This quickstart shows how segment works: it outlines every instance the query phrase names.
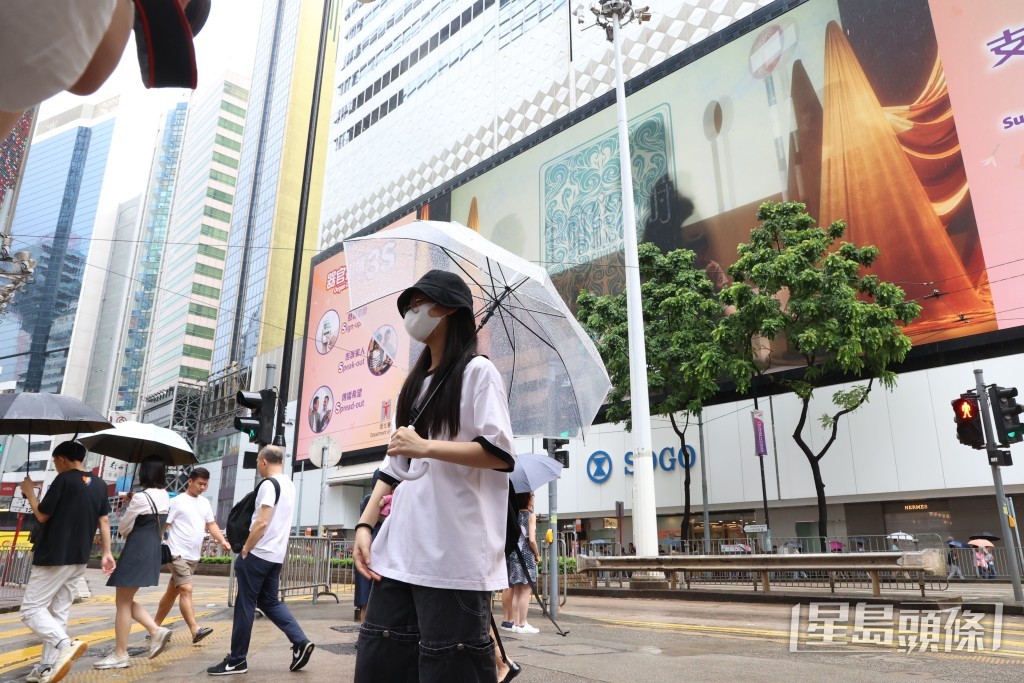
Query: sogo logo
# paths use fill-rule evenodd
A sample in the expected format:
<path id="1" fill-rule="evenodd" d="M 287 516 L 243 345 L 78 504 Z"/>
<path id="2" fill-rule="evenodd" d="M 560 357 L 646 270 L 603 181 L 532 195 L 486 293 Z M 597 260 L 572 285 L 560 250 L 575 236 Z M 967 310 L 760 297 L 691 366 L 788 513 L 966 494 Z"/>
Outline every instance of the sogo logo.
<path id="1" fill-rule="evenodd" d="M 655 453 L 652 462 L 655 472 L 659 469 L 665 472 L 670 472 L 676 469 L 677 464 L 680 468 L 692 468 L 696 461 L 696 453 L 692 446 L 686 444 L 685 449 L 686 457 L 677 453 L 675 447 L 666 447 Z M 605 451 L 599 450 L 592 453 L 587 462 L 587 476 L 595 483 L 601 484 L 609 479 L 613 470 L 613 458 Z M 633 451 L 624 454 L 623 459 L 625 464 L 624 471 L 627 476 L 633 476 Z"/>

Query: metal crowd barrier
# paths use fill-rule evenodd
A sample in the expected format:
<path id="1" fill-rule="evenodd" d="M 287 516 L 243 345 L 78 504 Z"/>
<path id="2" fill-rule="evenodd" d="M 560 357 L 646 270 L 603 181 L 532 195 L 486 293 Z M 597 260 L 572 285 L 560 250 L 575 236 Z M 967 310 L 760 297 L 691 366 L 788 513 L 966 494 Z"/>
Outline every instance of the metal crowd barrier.
<path id="1" fill-rule="evenodd" d="M 7 598 L 17 598 L 22 595 L 31 575 L 33 555 L 31 545 L 19 543 L 16 548 L 9 543 L 4 543 L 0 548 L 0 597 Z"/>
<path id="2" fill-rule="evenodd" d="M 946 576 L 945 554 L 939 548 L 904 552 L 862 552 L 852 553 L 770 554 L 675 555 L 646 558 L 630 556 L 578 557 L 576 571 L 590 573 L 593 588 L 597 585 L 598 573 L 611 571 L 663 572 L 675 590 L 680 572 L 688 588 L 692 573 L 723 572 L 732 573 L 742 580 L 751 580 L 745 577 L 759 576 L 762 590 L 768 593 L 774 575 L 796 572 L 807 574 L 811 572 L 860 574 L 869 578 L 873 595 L 880 595 L 883 574 L 898 573 L 906 574 L 908 580 L 917 582 L 923 596 L 925 591 L 924 576 Z"/>
<path id="3" fill-rule="evenodd" d="M 328 538 L 299 536 L 290 536 L 279 582 L 279 593 L 281 600 L 290 595 L 311 595 L 314 605 L 322 595 L 328 595 L 340 602 L 331 582 L 332 541 Z M 229 574 L 228 605 L 233 607 L 236 584 L 233 563 Z"/>

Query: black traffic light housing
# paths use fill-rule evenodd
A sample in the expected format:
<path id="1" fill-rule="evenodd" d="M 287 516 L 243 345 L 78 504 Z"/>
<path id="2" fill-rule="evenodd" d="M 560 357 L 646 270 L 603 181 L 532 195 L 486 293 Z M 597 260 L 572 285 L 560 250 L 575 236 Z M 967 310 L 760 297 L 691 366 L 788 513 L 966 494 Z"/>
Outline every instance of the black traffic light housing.
<path id="1" fill-rule="evenodd" d="M 244 391 L 239 391 L 236 396 L 236 400 L 239 406 L 250 409 L 250 417 L 236 417 L 234 423 L 236 429 L 248 435 L 250 443 L 255 442 L 266 445 L 273 441 L 275 412 L 277 397 L 276 392 L 272 389 L 265 389 L 258 392 Z"/>
<path id="2" fill-rule="evenodd" d="M 568 439 L 558 438 L 545 438 L 543 442 L 545 449 L 549 455 L 561 464 L 564 469 L 569 467 Z"/>
<path id="3" fill-rule="evenodd" d="M 951 402 L 955 415 L 955 422 L 957 426 L 957 435 L 959 442 L 978 450 L 984 449 L 986 444 L 981 418 L 979 401 L 975 392 L 967 392 Z"/>
<path id="4" fill-rule="evenodd" d="M 992 386 L 987 389 L 994 419 L 995 435 L 1000 445 L 1006 446 L 1024 441 L 1024 428 L 1021 423 L 1020 414 L 1024 411 L 1024 407 L 1020 406 L 1015 399 L 1018 394 L 1017 388 L 1013 387 L 1008 388 Z"/>

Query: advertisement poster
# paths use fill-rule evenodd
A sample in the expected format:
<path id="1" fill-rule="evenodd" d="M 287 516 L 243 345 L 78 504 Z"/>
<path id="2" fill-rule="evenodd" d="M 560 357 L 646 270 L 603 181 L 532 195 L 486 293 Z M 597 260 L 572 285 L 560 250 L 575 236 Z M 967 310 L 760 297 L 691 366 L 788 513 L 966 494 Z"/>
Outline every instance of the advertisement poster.
<path id="1" fill-rule="evenodd" d="M 1024 241 L 1019 234 L 1024 177 L 1024 95 L 1024 3 L 1002 0 L 979 11 L 972 2 L 934 1 L 934 22 L 928 0 L 811 0 L 630 94 L 628 105 L 638 236 L 668 251 L 682 247 L 696 251 L 699 264 L 719 288 L 727 285 L 738 244 L 748 240 L 758 206 L 765 201 L 801 201 L 821 225 L 846 220 L 846 240 L 881 249 L 871 272 L 900 286 L 924 311 L 905 331 L 919 345 L 1018 326 L 1024 318 L 1019 275 L 1024 274 Z M 545 266 L 571 309 L 580 290 L 616 294 L 625 287 L 615 108 L 610 107 L 550 137 L 451 191 L 451 214 L 501 246 Z M 770 356 L 774 370 L 803 364 L 781 336 L 773 341 Z"/>
<path id="2" fill-rule="evenodd" d="M 312 270 L 309 312 L 301 394 L 297 417 L 299 422 L 296 460 L 306 460 L 314 450 L 326 460 L 387 444 L 392 430 L 393 413 L 399 392 L 411 365 L 412 345 L 396 309 L 396 295 L 356 311 L 350 311 L 348 272 L 344 250 L 315 263 Z M 410 217 L 388 227 L 396 227 L 414 219 Z"/>
<path id="3" fill-rule="evenodd" d="M 1001 329 L 1020 325 L 1024 319 L 1024 245 L 1020 222 L 1024 212 L 1024 108 L 1024 4 L 1018 0 L 990 0 L 982 7 L 966 0 L 932 0 L 930 4 L 958 129 L 962 153 L 978 223 L 981 227 L 981 246 L 985 255 L 996 318 Z"/>

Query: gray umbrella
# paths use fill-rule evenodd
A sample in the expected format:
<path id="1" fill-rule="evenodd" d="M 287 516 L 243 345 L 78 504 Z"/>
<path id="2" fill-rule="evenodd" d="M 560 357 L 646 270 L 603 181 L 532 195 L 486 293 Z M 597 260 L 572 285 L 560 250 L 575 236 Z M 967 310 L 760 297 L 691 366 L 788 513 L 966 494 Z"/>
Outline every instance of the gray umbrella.
<path id="1" fill-rule="evenodd" d="M 111 428 L 112 424 L 99 413 L 75 398 L 59 394 L 22 392 L 24 393 L 0 394 L 0 434 L 51 435 L 69 433 L 88 433 Z"/>
<path id="2" fill-rule="evenodd" d="M 554 480 L 560 478 L 563 467 L 561 463 L 549 456 L 533 453 L 518 453 L 516 457 L 515 468 L 508 478 L 516 493 L 529 493 Z"/>

